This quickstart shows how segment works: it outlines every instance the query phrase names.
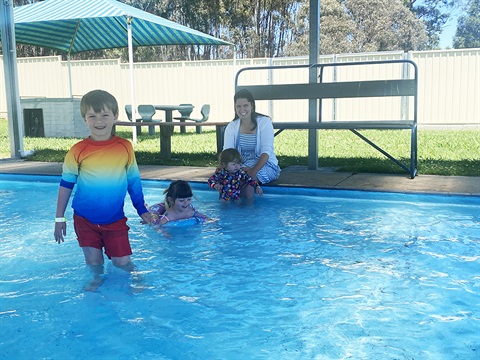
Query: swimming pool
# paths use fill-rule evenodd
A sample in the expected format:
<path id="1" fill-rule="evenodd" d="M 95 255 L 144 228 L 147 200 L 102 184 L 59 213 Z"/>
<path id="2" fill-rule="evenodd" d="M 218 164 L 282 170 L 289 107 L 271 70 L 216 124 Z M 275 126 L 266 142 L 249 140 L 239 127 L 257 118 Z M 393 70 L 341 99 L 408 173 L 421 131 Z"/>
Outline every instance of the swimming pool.
<path id="1" fill-rule="evenodd" d="M 69 207 L 66 243 L 58 245 L 53 239 L 53 221 L 59 177 L 0 175 L 0 315 L 2 330 L 0 334 L 0 353 L 4 358 L 55 359 L 86 358 L 111 359 L 479 359 L 480 350 L 480 197 L 418 195 L 311 189 L 265 188 L 265 195 L 250 206 L 219 204 L 216 193 L 203 184 L 192 183 L 197 209 L 219 220 L 213 223 L 168 229 L 163 234 L 141 224 L 131 204 L 126 202 L 134 260 L 144 276 L 146 289 L 141 294 L 130 294 L 130 278 L 107 262 L 105 282 L 96 293 L 83 292 L 90 276 L 75 238 Z M 160 201 L 167 182 L 144 181 L 146 201 L 150 204 Z"/>

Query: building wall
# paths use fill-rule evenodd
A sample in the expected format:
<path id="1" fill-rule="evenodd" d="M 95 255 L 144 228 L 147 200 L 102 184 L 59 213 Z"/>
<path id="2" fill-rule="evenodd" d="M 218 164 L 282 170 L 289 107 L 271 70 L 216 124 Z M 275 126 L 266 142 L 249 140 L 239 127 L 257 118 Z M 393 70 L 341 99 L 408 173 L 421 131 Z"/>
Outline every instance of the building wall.
<path id="1" fill-rule="evenodd" d="M 88 128 L 81 116 L 80 111 L 80 98 L 28 98 L 26 99 L 21 99 L 21 107 L 22 113 L 31 109 L 41 109 L 43 117 L 43 125 L 45 137 L 77 137 L 82 138 L 87 137 L 90 133 Z"/>
<path id="2" fill-rule="evenodd" d="M 464 49 L 414 52 L 393 52 L 358 54 L 343 54 L 322 56 L 318 62 L 337 62 L 400 59 L 405 58 L 413 60 L 418 65 L 419 77 L 419 125 L 457 125 L 480 126 L 480 49 Z M 200 117 L 200 107 L 206 103 L 211 105 L 210 120 L 215 121 L 230 121 L 233 117 L 233 102 L 235 74 L 239 69 L 249 66 L 308 64 L 308 57 L 274 58 L 177 62 L 134 63 L 134 104 L 169 104 L 192 103 L 195 107 L 192 117 Z M 133 103 L 129 64 L 121 63 L 118 59 L 104 60 L 70 61 L 72 94 L 77 99 L 90 90 L 101 88 L 110 92 L 118 99 L 121 110 L 119 119 L 126 120 L 124 105 Z M 56 56 L 18 59 L 19 90 L 21 98 L 70 98 L 69 63 Z M 396 113 L 401 111 L 402 105 L 398 100 L 388 100 L 383 104 L 356 99 L 324 102 L 322 116 L 326 119 L 397 117 Z M 258 103 L 258 110 L 271 116 L 276 121 L 303 121 L 308 117 L 306 101 L 293 103 L 285 101 L 272 103 L 263 101 Z M 397 78 L 405 75 L 398 69 L 387 69 L 380 66 L 373 66 L 369 69 L 354 69 L 325 74 L 324 81 L 351 79 Z M 293 70 L 281 74 L 273 73 L 258 74 L 242 80 L 251 83 L 276 83 L 305 81 L 306 72 Z M 4 75 L 1 71 L 0 80 L 0 116 L 6 115 L 6 104 Z M 160 111 L 155 118 L 165 118 Z M 4 64 L 0 59 L 0 68 Z M 409 109 L 407 116 L 412 116 Z"/>

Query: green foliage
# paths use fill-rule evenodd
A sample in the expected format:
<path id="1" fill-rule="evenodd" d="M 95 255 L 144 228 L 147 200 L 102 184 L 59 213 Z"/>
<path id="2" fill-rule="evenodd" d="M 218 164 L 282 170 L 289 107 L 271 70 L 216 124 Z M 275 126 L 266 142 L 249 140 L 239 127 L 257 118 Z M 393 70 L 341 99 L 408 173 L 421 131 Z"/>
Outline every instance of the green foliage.
<path id="1" fill-rule="evenodd" d="M 309 5 L 311 0 L 162 0 L 119 0 L 124 3 L 233 43 L 237 58 L 275 57 L 307 55 L 309 51 Z M 464 0 L 368 0 L 321 0 L 320 5 L 320 53 L 325 54 L 401 50 L 407 51 L 438 47 L 439 36 L 453 9 Z M 232 58 L 233 52 L 232 47 L 222 46 L 172 45 L 168 46 L 144 47 L 134 49 L 134 62 L 215 59 Z M 71 59 L 120 58 L 124 61 L 128 60 L 128 49 L 109 49 L 72 54 Z M 19 45 L 16 52 L 19 57 L 28 56 L 55 55 L 56 51 L 27 45 Z M 15 6 L 40 0 L 14 0 Z"/>
<path id="2" fill-rule="evenodd" d="M 417 50 L 422 48 L 427 39 L 423 22 L 414 17 L 416 16 L 398 0 L 345 0 L 346 11 L 354 25 L 354 30 L 351 35 L 353 52 L 364 52 L 383 51 L 402 50 L 406 51 Z"/>
<path id="3" fill-rule="evenodd" d="M 419 174 L 480 176 L 480 130 L 420 130 L 418 140 Z M 338 171 L 372 173 L 405 173 L 402 169 L 348 130 L 324 130 L 318 132 L 319 167 L 333 167 Z M 149 135 L 145 130 L 138 138 L 138 143 L 134 146 L 138 163 L 144 165 L 162 165 L 212 167 L 217 166 L 216 143 L 215 131 L 204 130 L 201 134 L 196 134 L 193 130 L 183 134 L 176 132 L 172 138 L 172 160 L 162 160 L 159 156 L 159 134 Z M 275 150 L 282 168 L 294 165 L 307 166 L 308 142 L 308 132 L 304 130 L 285 130 L 275 138 Z M 39 138 L 25 137 L 24 142 L 24 149 L 35 149 L 35 153 L 26 159 L 32 161 L 62 162 L 68 149 L 80 139 L 70 138 Z M 379 146 L 407 164 L 409 160 L 409 131 L 385 131 L 371 130 L 362 133 Z M 0 119 L 0 158 L 10 158 L 7 121 Z M 132 129 L 117 127 L 117 135 L 132 140 Z"/>
<path id="4" fill-rule="evenodd" d="M 457 28 L 453 44 L 454 48 L 476 48 L 480 47 L 480 0 L 470 0 L 468 9 L 467 14 L 459 17 L 458 21 Z"/>
<path id="5" fill-rule="evenodd" d="M 408 7 L 413 11 L 417 18 L 423 21 L 428 39 L 425 45 L 427 49 L 434 49 L 438 47 L 439 43 L 439 35 L 442 32 L 443 28 L 451 16 L 451 12 L 456 8 L 460 6 L 460 3 L 464 0 L 424 0 L 420 1 L 414 0 L 404 0 L 408 2 Z M 419 5 L 414 6 L 414 2 Z"/>

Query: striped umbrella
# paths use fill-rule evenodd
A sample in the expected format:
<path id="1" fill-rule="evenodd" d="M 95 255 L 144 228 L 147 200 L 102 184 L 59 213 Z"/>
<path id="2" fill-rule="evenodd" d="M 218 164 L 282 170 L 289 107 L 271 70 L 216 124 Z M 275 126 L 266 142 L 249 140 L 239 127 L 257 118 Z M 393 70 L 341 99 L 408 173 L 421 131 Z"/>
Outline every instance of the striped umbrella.
<path id="1" fill-rule="evenodd" d="M 132 46 L 172 45 L 231 45 L 230 43 L 214 37 L 114 0 L 48 0 L 14 8 L 15 34 L 17 43 L 27 44 L 50 48 L 69 53 L 73 53 L 91 50 L 128 47 L 128 29 L 130 24 L 132 32 Z"/>
<path id="2" fill-rule="evenodd" d="M 134 110 L 133 67 L 133 46 L 176 45 L 232 45 L 232 44 L 204 33 L 195 30 L 114 0 L 48 0 L 14 8 L 15 35 L 17 43 L 21 43 L 54 49 L 60 51 L 66 52 L 69 60 L 71 53 L 93 50 L 125 47 L 129 48 L 132 106 Z M 70 94 L 72 97 L 71 81 L 70 79 Z"/>

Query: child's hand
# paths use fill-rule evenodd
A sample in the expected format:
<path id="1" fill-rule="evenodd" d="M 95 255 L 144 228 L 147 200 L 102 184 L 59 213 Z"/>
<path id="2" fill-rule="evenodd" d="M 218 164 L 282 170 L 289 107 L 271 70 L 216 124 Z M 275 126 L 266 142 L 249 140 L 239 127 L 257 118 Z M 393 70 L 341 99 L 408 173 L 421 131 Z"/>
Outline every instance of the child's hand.
<path id="1" fill-rule="evenodd" d="M 55 237 L 55 241 L 60 244 L 62 242 L 64 242 L 64 237 L 66 234 L 66 222 L 56 222 L 55 225 L 54 235 Z"/>
<path id="2" fill-rule="evenodd" d="M 221 192 L 222 188 L 222 185 L 220 184 L 216 184 L 214 185 L 214 189 L 215 189 L 220 192 Z"/>
<path id="3" fill-rule="evenodd" d="M 146 212 L 141 215 L 142 220 L 142 224 L 147 224 L 151 225 L 153 220 L 152 218 L 152 214 L 150 212 Z"/>
<path id="4" fill-rule="evenodd" d="M 258 184 L 256 187 L 256 192 L 259 196 L 263 195 L 263 190 Z"/>

